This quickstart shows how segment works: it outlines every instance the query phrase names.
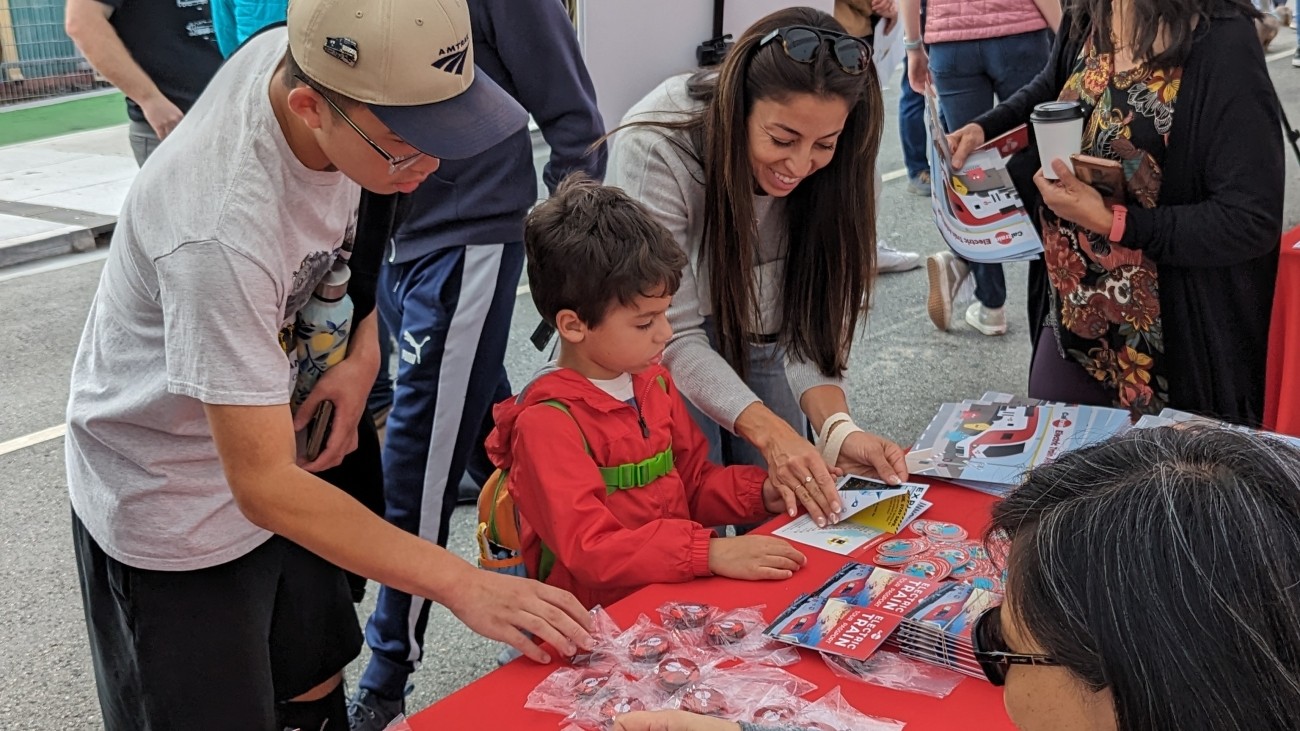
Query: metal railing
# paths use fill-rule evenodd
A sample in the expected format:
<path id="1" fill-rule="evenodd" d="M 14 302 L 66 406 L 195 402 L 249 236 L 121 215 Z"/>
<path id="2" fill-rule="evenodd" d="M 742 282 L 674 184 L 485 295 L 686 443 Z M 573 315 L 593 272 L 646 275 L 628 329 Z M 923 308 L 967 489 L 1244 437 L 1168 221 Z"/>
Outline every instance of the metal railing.
<path id="1" fill-rule="evenodd" d="M 0 106 L 9 105 L 86 91 L 107 86 L 94 72 L 64 31 L 64 0 L 0 0 Z"/>

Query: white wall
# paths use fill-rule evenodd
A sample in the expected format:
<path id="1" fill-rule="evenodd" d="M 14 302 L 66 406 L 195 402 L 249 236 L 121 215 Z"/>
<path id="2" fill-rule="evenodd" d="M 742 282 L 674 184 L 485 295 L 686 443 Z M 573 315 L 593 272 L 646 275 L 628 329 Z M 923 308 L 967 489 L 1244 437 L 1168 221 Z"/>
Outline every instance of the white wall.
<path id="1" fill-rule="evenodd" d="M 598 102 L 606 127 L 612 129 L 634 103 L 669 76 L 693 70 L 696 66 L 695 48 L 712 36 L 713 4 L 712 0 L 584 0 L 579 7 L 579 32 L 586 62 L 596 89 Z M 724 32 L 737 36 L 756 20 L 777 9 L 800 4 L 831 11 L 834 0 L 725 0 Z"/>

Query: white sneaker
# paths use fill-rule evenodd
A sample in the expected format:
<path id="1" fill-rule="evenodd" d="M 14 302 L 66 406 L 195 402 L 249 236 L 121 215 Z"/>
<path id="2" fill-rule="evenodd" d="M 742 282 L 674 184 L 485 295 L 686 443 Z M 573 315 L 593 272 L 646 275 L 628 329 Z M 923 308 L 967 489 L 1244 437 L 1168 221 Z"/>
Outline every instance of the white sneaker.
<path id="1" fill-rule="evenodd" d="M 986 308 L 978 301 L 971 304 L 965 314 L 965 320 L 972 327 L 986 336 L 997 336 L 1005 334 L 1008 330 L 1005 308 Z"/>
<path id="2" fill-rule="evenodd" d="M 926 262 L 929 285 L 927 308 L 930 319 L 939 330 L 947 331 L 951 324 L 953 304 L 962 283 L 969 274 L 969 270 L 965 262 L 947 250 L 927 257 Z"/>
<path id="3" fill-rule="evenodd" d="M 877 241 L 876 264 L 877 273 L 894 273 L 908 271 L 918 268 L 921 264 L 922 258 L 920 253 L 899 251 L 882 241 Z"/>

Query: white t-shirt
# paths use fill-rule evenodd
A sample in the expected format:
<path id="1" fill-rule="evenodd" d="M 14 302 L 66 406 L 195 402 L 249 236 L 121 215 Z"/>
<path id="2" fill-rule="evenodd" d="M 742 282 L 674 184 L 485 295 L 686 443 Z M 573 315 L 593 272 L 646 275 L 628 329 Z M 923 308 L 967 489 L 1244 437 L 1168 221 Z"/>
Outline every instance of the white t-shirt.
<path id="1" fill-rule="evenodd" d="M 134 567 L 155 570 L 194 570 L 232 561 L 260 545 L 271 535 L 248 521 L 236 506 L 219 460 L 202 404 L 273 405 L 288 404 L 295 368 L 279 339 L 353 231 L 360 188 L 340 173 L 309 170 L 293 155 L 273 113 L 268 96 L 274 72 L 287 48 L 287 31 L 277 28 L 254 39 L 222 67 L 191 111 L 142 168 L 125 201 L 74 364 L 67 418 L 66 461 L 72 507 L 98 544 L 112 557 Z"/>

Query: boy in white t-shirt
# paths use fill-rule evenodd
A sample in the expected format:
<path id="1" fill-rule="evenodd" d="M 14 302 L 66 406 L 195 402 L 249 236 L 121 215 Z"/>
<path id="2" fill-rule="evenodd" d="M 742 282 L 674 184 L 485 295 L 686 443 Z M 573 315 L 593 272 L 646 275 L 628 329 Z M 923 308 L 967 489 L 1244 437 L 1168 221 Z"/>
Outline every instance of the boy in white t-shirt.
<path id="1" fill-rule="evenodd" d="M 324 375 L 295 416 L 288 405 L 293 380 L 292 329 L 296 314 L 351 234 L 360 185 L 376 193 L 409 192 L 438 167 L 438 158 L 472 157 L 525 125 L 524 111 L 474 66 L 468 14 L 462 0 L 294 0 L 286 26 L 253 39 L 227 62 L 182 122 L 141 171 L 127 197 L 73 368 L 66 451 L 74 540 L 100 700 L 107 729 L 343 729 L 348 726 L 340 681 L 342 668 L 359 653 L 360 634 L 343 575 L 336 565 L 445 605 L 477 632 L 513 644 L 538 661 L 548 659 L 525 631 L 569 654 L 588 642 L 585 613 L 573 597 L 552 587 L 478 570 L 430 543 L 397 529 L 311 473 L 335 465 L 355 444 L 357 422 L 378 366 L 374 315 L 356 324 L 347 357 Z M 325 399 L 334 403 L 333 431 L 318 459 L 303 465 L 296 456 L 295 435 Z"/>

